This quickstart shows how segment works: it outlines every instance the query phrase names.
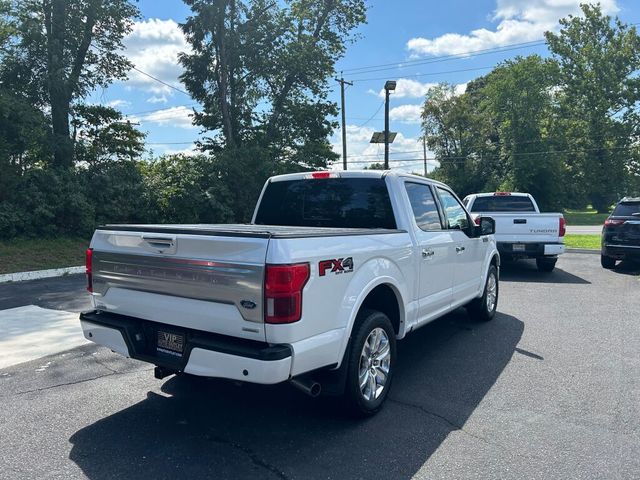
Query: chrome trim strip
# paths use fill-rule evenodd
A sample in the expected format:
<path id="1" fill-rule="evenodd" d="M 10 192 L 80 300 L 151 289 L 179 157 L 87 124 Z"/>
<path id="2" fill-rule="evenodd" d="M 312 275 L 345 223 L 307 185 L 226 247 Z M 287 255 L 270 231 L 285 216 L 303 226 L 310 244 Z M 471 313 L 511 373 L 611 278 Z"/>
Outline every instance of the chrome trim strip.
<path id="1" fill-rule="evenodd" d="M 240 264 L 211 261 L 160 257 L 156 256 L 93 251 L 93 287 L 95 293 L 106 295 L 109 289 L 113 287 L 235 305 L 244 320 L 263 323 L 263 301 L 262 288 L 264 276 L 264 265 Z M 250 309 L 242 308 L 241 301 L 252 301 L 257 307 Z"/>

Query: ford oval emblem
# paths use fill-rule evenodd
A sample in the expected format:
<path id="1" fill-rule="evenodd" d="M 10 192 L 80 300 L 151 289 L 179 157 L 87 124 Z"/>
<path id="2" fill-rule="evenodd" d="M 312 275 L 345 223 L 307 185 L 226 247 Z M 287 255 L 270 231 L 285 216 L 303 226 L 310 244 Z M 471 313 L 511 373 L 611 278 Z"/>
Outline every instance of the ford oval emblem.
<path id="1" fill-rule="evenodd" d="M 252 309 L 256 308 L 256 303 L 253 302 L 248 300 L 242 300 L 240 303 L 242 307 L 248 309 Z"/>

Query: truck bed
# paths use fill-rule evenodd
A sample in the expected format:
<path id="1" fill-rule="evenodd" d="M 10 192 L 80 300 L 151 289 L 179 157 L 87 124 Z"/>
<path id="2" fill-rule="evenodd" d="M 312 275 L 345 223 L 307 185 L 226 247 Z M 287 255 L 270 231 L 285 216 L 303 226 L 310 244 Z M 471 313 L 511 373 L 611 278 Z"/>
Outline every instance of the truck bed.
<path id="1" fill-rule="evenodd" d="M 198 235 L 234 237 L 265 238 L 295 238 L 318 237 L 327 237 L 400 233 L 405 233 L 405 230 L 395 229 L 336 228 L 320 227 L 300 227 L 269 225 L 240 224 L 119 224 L 109 224 L 97 228 L 103 231 L 107 230 L 114 231 Z"/>

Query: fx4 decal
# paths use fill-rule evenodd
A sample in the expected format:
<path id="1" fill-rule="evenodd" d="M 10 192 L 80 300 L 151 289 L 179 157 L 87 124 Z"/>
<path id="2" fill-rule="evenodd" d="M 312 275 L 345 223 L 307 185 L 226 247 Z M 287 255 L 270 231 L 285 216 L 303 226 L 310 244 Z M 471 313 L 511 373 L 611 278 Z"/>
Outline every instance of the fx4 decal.
<path id="1" fill-rule="evenodd" d="M 327 272 L 338 274 L 347 273 L 352 273 L 354 268 L 353 257 L 348 257 L 346 258 L 324 260 L 319 262 L 319 276 L 325 276 Z"/>

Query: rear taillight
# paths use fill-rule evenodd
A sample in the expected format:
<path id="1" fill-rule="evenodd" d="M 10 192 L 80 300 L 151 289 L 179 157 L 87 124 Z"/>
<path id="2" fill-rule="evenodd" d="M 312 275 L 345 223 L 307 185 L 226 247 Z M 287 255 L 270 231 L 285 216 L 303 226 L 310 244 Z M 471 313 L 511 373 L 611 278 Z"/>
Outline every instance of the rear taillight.
<path id="1" fill-rule="evenodd" d="M 281 324 L 297 322 L 301 319 L 302 309 L 302 291 L 310 276 L 310 267 L 308 263 L 300 263 L 302 264 L 282 265 L 267 265 L 265 276 L 265 311 L 264 315 L 265 323 L 276 324 Z"/>
<path id="2" fill-rule="evenodd" d="M 559 220 L 559 236 L 561 237 L 565 236 L 566 232 L 566 220 L 563 218 L 565 217 L 560 217 Z"/>
<path id="3" fill-rule="evenodd" d="M 511 194 L 511 192 L 496 192 L 495 191 L 494 196 L 510 196 Z"/>
<path id="4" fill-rule="evenodd" d="M 606 219 L 604 223 L 604 226 L 607 227 L 614 227 L 619 226 L 625 223 L 625 220 L 621 219 Z"/>
<path id="5" fill-rule="evenodd" d="M 93 292 L 92 271 L 92 255 L 93 249 L 89 247 L 86 251 L 86 267 L 87 285 L 87 289 L 89 292 Z"/>

